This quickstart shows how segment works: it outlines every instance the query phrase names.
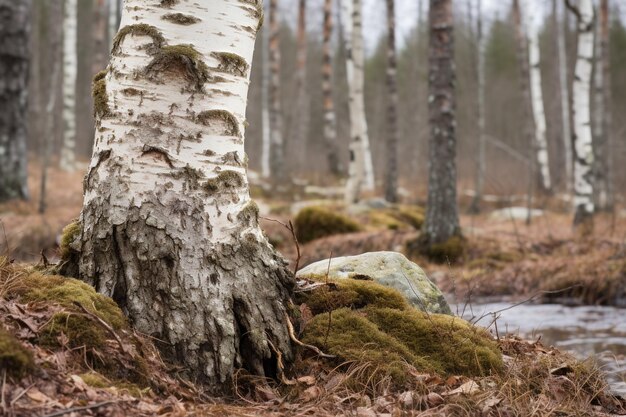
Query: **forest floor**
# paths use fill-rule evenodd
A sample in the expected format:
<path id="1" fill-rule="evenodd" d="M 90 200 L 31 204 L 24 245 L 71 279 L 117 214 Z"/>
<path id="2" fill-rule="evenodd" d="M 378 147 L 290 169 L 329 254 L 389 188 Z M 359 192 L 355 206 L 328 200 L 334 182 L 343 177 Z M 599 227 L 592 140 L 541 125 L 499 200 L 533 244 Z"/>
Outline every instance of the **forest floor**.
<path id="1" fill-rule="evenodd" d="M 302 354 L 294 378 L 295 385 L 275 384 L 241 378 L 240 390 L 231 397 L 216 399 L 204 394 L 201 387 L 177 377 L 175 368 L 163 363 L 150 339 L 132 330 L 104 332 L 102 345 L 91 347 L 61 337 L 54 348 L 39 343 L 39 331 L 65 308 L 56 304 L 25 302 L 5 295 L 10 276 L 30 274 L 30 268 L 6 263 L 0 269 L 0 323 L 27 351 L 28 370 L 22 375 L 0 374 L 0 416 L 132 416 L 315 415 L 393 416 L 494 415 L 518 416 L 571 415 L 626 415 L 624 400 L 611 395 L 600 373 L 590 362 L 582 362 L 556 349 L 511 337 L 500 337 L 497 342 L 506 362 L 503 374 L 474 378 L 452 375 L 443 377 L 415 372 L 411 383 L 399 392 L 383 385 L 355 387 L 350 381 L 359 366 L 331 366 L 318 357 Z M 493 216 L 494 207 L 477 216 L 460 216 L 466 240 L 462 254 L 453 262 L 435 263 L 418 254 L 409 254 L 411 259 L 423 267 L 434 282 L 460 304 L 486 297 L 577 304 L 626 305 L 626 216 L 598 215 L 594 234 L 581 239 L 573 234 L 570 215 L 555 203 L 529 224 L 508 214 Z M 82 199 L 82 172 L 70 173 L 50 170 L 48 208 L 44 215 L 38 214 L 38 169 L 33 165 L 31 175 L 31 201 L 0 204 L 0 252 L 18 261 L 37 262 L 42 251 L 54 262 L 60 230 L 79 215 Z M 340 207 L 336 210 L 358 219 L 360 231 L 325 237 L 298 245 L 302 256 L 298 259 L 291 232 L 273 219 L 286 223 L 294 217 L 292 202 L 262 201 L 262 226 L 270 239 L 293 265 L 303 266 L 318 260 L 372 251 L 393 250 L 406 253 L 406 245 L 419 235 L 414 225 L 390 220 L 386 209 L 359 210 L 358 214 Z M 113 377 L 100 375 L 97 366 L 105 358 L 115 361 L 115 367 L 129 372 Z M 0 351 L 0 368 L 7 362 Z M 136 373 L 150 378 L 128 378 Z"/>

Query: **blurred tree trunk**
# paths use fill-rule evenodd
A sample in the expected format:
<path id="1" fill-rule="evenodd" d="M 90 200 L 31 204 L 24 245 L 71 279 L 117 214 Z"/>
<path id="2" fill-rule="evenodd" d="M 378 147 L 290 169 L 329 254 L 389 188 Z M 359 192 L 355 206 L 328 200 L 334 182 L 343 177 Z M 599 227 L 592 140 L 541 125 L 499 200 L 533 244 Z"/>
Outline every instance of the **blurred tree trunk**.
<path id="1" fill-rule="evenodd" d="M 76 128 L 76 119 L 77 115 L 76 106 L 77 54 L 77 0 L 65 0 L 63 27 L 63 106 L 64 133 L 60 159 L 60 168 L 66 171 L 73 171 L 75 168 L 76 137 L 77 133 Z"/>
<path id="2" fill-rule="evenodd" d="M 120 0 L 108 0 L 108 5 L 107 32 L 108 44 L 109 48 L 112 46 L 113 40 L 119 28 L 119 23 L 121 3 Z"/>
<path id="3" fill-rule="evenodd" d="M 50 22 L 47 33 L 48 46 L 51 56 L 49 62 L 51 62 L 51 66 L 46 66 L 47 73 L 51 68 L 50 79 L 50 84 L 47 93 L 47 102 L 45 108 L 45 115 L 43 118 L 45 121 L 45 132 L 55 132 L 56 124 L 63 124 L 63 118 L 57 118 L 58 113 L 57 110 L 59 91 L 58 87 L 62 82 L 63 46 L 63 26 L 56 23 L 64 21 L 63 3 L 60 1 L 49 3 L 49 9 Z M 47 208 L 47 187 L 48 171 L 55 138 L 55 134 L 47 134 L 42 137 L 41 151 L 42 169 L 41 174 L 39 204 L 38 210 L 40 214 L 44 214 Z"/>
<path id="4" fill-rule="evenodd" d="M 611 121 L 610 94 L 611 90 L 610 83 L 610 55 L 609 32 L 610 28 L 608 0 L 601 0 L 599 11 L 599 20 L 596 26 L 595 79 L 594 133 L 593 138 L 594 156 L 594 181 L 595 203 L 598 210 L 610 211 L 613 207 L 610 161 L 610 137 Z"/>
<path id="5" fill-rule="evenodd" d="M 213 392 L 228 390 L 238 367 L 270 378 L 278 356 L 287 362 L 293 357 L 286 321 L 286 308 L 294 282 L 283 261 L 274 251 L 258 225 L 258 207 L 250 200 L 246 170 L 244 144 L 246 103 L 255 36 L 248 28 L 258 28 L 262 14 L 255 4 L 233 0 L 217 0 L 211 8 L 199 2 L 178 2 L 165 9 L 150 0 L 126 0 L 120 29 L 107 70 L 95 79 L 96 133 L 93 156 L 84 182 L 85 194 L 79 229 L 70 245 L 74 251 L 65 264 L 64 273 L 77 272 L 79 277 L 116 300 L 138 330 L 162 340 L 165 357 L 184 364 L 188 377 L 209 383 Z"/>
<path id="6" fill-rule="evenodd" d="M 362 7 L 361 0 L 343 0 L 342 18 L 344 22 L 346 53 L 346 66 L 349 92 L 350 124 L 351 137 L 350 146 L 350 158 L 348 174 L 348 180 L 346 186 L 346 202 L 351 203 L 359 202 L 361 190 L 372 190 L 374 186 L 373 165 L 369 141 L 364 99 L 364 57 L 362 23 Z"/>
<path id="7" fill-rule="evenodd" d="M 281 63 L 280 38 L 280 25 L 278 5 L 278 0 L 270 0 L 269 5 L 269 26 L 270 30 L 269 51 L 270 79 L 269 93 L 270 107 L 269 111 L 270 115 L 270 134 L 271 140 L 270 161 L 272 180 L 282 185 L 286 181 L 287 175 L 285 163 L 285 150 L 283 134 L 283 118 L 281 102 L 281 87 L 280 83 Z"/>
<path id="8" fill-rule="evenodd" d="M 309 98 L 307 88 L 307 53 L 308 45 L 306 17 L 306 0 L 298 0 L 298 20 L 296 45 L 297 49 L 296 54 L 296 68 L 295 81 L 296 85 L 295 92 L 296 96 L 295 117 L 292 116 L 289 137 L 291 165 L 295 168 L 301 167 L 306 153 L 306 142 L 308 135 L 310 115 Z"/>
<path id="9" fill-rule="evenodd" d="M 515 28 L 518 63 L 520 71 L 520 87 L 522 98 L 522 105 L 523 111 L 522 115 L 524 122 L 524 135 L 525 143 L 528 148 L 529 174 L 527 198 L 527 205 L 528 213 L 526 221 L 529 225 L 531 218 L 531 212 L 535 181 L 535 155 L 536 139 L 533 133 L 534 129 L 532 102 L 530 86 L 530 75 L 528 51 L 528 44 L 524 26 L 522 14 L 520 6 L 520 0 L 513 0 L 513 5 L 512 12 Z"/>
<path id="10" fill-rule="evenodd" d="M 95 48 L 94 44 L 93 31 L 94 1 L 100 0 L 78 0 L 77 25 L 77 61 L 76 70 L 77 70 L 75 91 L 76 103 L 75 114 L 76 112 L 76 152 L 84 156 L 91 155 L 94 133 L 94 122 L 92 92 L 92 81 L 95 74 L 93 64 Z"/>
<path id="11" fill-rule="evenodd" d="M 323 100 L 324 122 L 323 132 L 327 155 L 328 166 L 330 173 L 336 176 L 341 175 L 343 171 L 339 157 L 337 142 L 337 132 L 335 108 L 333 93 L 333 75 L 332 56 L 333 52 L 331 43 L 333 27 L 333 0 L 324 0 L 323 30 L 322 59 L 322 78 Z"/>
<path id="12" fill-rule="evenodd" d="M 399 138 L 398 123 L 398 102 L 397 69 L 396 39 L 395 32 L 396 28 L 395 21 L 395 7 L 394 0 L 386 0 L 388 41 L 387 48 L 387 60 L 386 79 L 388 92 L 387 129 L 388 133 L 387 138 L 387 149 L 385 187 L 385 196 L 387 201 L 394 203 L 398 202 L 398 142 Z"/>
<path id="13" fill-rule="evenodd" d="M 94 0 L 94 12 L 92 22 L 92 34 L 94 46 L 94 49 L 92 65 L 92 73 L 96 74 L 106 68 L 109 49 L 107 36 L 108 24 L 107 0 Z"/>
<path id="14" fill-rule="evenodd" d="M 563 12 L 560 21 L 557 16 L 556 28 L 557 34 L 558 63 L 559 75 L 559 88 L 561 105 L 562 125 L 562 138 L 564 150 L 566 185 L 566 189 L 569 195 L 573 189 L 573 160 L 571 120 L 571 108 L 568 75 L 568 66 L 566 42 L 567 20 L 567 14 L 563 5 Z M 555 10 L 558 10 L 556 6 L 559 3 L 563 4 L 561 0 L 554 0 Z"/>
<path id="15" fill-rule="evenodd" d="M 30 40 L 32 28 L 31 15 L 32 4 L 30 0 L 0 0 L 0 81 L 0 138 L 0 202 L 15 198 L 27 199 L 29 197 L 27 179 L 27 156 L 26 152 L 28 101 L 28 80 L 30 60 Z"/>
<path id="16" fill-rule="evenodd" d="M 477 66 L 476 70 L 477 82 L 477 106 L 478 144 L 476 156 L 475 183 L 475 193 L 470 208 L 470 213 L 479 213 L 481 209 L 481 205 L 483 194 L 486 166 L 485 156 L 486 144 L 485 117 L 485 38 L 483 32 L 482 1 L 478 0 L 477 7 L 477 48 L 476 52 L 477 56 Z"/>
<path id="17" fill-rule="evenodd" d="M 431 245 L 445 242 L 454 236 L 460 235 L 460 230 L 456 197 L 457 176 L 456 165 L 456 93 L 455 89 L 456 79 L 454 60 L 453 15 L 452 0 L 430 0 L 429 20 L 430 24 L 429 57 L 429 112 L 430 122 L 428 203 L 424 231 L 426 244 Z"/>
<path id="18" fill-rule="evenodd" d="M 530 16 L 531 9 L 528 0 L 525 3 L 525 8 L 522 12 L 522 26 L 529 35 L 530 90 L 532 110 L 534 119 L 536 156 L 539 169 L 539 181 L 540 189 L 544 192 L 551 192 L 552 184 L 550 170 L 547 137 L 547 125 L 543 97 L 543 92 L 541 68 L 541 64 L 540 41 L 539 37 L 540 27 L 536 20 L 537 16 Z"/>
<path id="19" fill-rule="evenodd" d="M 578 8 L 571 4 L 571 0 L 567 0 L 569 9 L 577 16 L 578 49 L 577 55 L 573 90 L 574 100 L 573 110 L 574 116 L 574 127 L 575 149 L 576 154 L 574 166 L 574 206 L 575 210 L 574 225 L 580 229 L 583 234 L 591 231 L 593 226 L 594 203 L 593 199 L 594 193 L 594 179 L 593 164 L 594 158 L 592 142 L 590 97 L 592 80 L 594 37 L 594 10 L 592 0 L 580 0 Z"/>
<path id="20" fill-rule="evenodd" d="M 262 104 L 262 138 L 261 161 L 261 176 L 264 178 L 270 178 L 272 174 L 271 165 L 271 137 L 270 114 L 270 110 L 269 87 L 271 75 L 269 60 L 269 56 L 270 52 L 269 48 L 270 28 L 265 24 L 261 30 L 262 64 L 261 62 L 262 70 L 261 100 Z"/>

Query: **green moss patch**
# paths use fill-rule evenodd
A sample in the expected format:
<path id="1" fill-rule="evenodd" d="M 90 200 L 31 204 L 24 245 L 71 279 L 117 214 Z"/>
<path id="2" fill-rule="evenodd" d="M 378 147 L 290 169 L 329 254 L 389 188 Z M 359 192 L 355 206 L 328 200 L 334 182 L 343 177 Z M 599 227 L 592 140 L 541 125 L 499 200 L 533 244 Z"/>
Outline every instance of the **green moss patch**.
<path id="1" fill-rule="evenodd" d="M 191 45 L 183 44 L 178 45 L 164 46 L 156 52 L 152 61 L 145 69 L 145 73 L 150 77 L 156 77 L 166 73 L 173 73 L 179 76 L 183 76 L 193 87 L 197 91 L 202 91 L 204 83 L 208 80 L 210 76 L 208 67 L 203 61 L 200 53 Z"/>
<path id="2" fill-rule="evenodd" d="M 245 184 L 245 180 L 243 175 L 235 171 L 228 170 L 224 170 L 219 173 L 217 177 L 207 180 L 203 186 L 206 191 L 211 194 L 222 191 L 232 191 L 239 188 L 243 187 Z"/>
<path id="3" fill-rule="evenodd" d="M 503 368 L 502 356 L 496 343 L 486 330 L 472 325 L 460 318 L 444 315 L 424 313 L 410 306 L 398 291 L 369 281 L 349 279 L 337 281 L 308 293 L 298 294 L 299 302 L 307 306 L 315 316 L 305 326 L 303 342 L 318 346 L 327 353 L 335 355 L 339 364 L 348 362 L 357 367 L 364 366 L 368 371 L 360 374 L 358 384 L 367 384 L 388 379 L 397 387 L 405 385 L 408 381 L 411 370 L 446 375 L 484 376 L 500 372 Z"/>
<path id="4" fill-rule="evenodd" d="M 438 243 L 430 243 L 428 236 L 423 234 L 413 241 L 407 243 L 407 252 L 412 257 L 420 256 L 425 256 L 430 260 L 437 263 L 455 263 L 462 260 L 467 250 L 467 241 L 463 236 L 459 235 L 454 236 L 444 242 Z"/>
<path id="5" fill-rule="evenodd" d="M 401 310 L 406 310 L 409 306 L 405 298 L 396 290 L 376 283 L 371 281 L 363 281 L 356 279 L 347 279 L 345 280 L 331 280 L 328 286 L 323 286 L 303 295 L 299 301 L 305 303 L 311 310 L 314 314 L 318 314 L 331 311 L 345 307 L 355 309 L 371 306 L 379 308 L 393 308 Z M 315 277 L 315 281 L 322 282 L 326 281 L 325 277 Z"/>
<path id="6" fill-rule="evenodd" d="M 19 378 L 31 372 L 35 369 L 35 363 L 31 352 L 24 347 L 21 343 L 0 326 L 0 374 L 4 371 L 10 376 L 17 378 Z"/>
<path id="7" fill-rule="evenodd" d="M 302 244 L 323 237 L 332 235 L 357 232 L 362 230 L 360 226 L 354 221 L 345 216 L 333 212 L 327 209 L 320 207 L 308 207 L 300 211 L 296 217 L 294 223 L 298 239 Z"/>
<path id="8" fill-rule="evenodd" d="M 94 117 L 102 118 L 110 115 L 111 111 L 108 103 L 108 99 L 106 83 L 106 79 L 107 71 L 105 70 L 98 73 L 94 78 L 92 86 L 92 94 L 94 105 Z"/>
<path id="9" fill-rule="evenodd" d="M 62 260 L 67 260 L 71 257 L 72 251 L 71 244 L 80 236 L 81 230 L 81 226 L 80 222 L 76 220 L 66 226 L 63 230 L 61 236 L 59 247 L 59 254 Z"/>
<path id="10" fill-rule="evenodd" d="M 74 312 L 82 314 L 75 303 L 80 303 L 84 308 L 97 316 L 116 330 L 127 328 L 127 322 L 122 312 L 114 301 L 110 298 L 96 292 L 93 287 L 79 280 L 57 276 L 49 276 L 33 273 L 23 279 L 22 285 L 16 292 L 20 299 L 27 302 L 36 302 L 53 303 L 62 306 L 70 312 Z M 92 319 L 91 326 L 95 326 Z"/>
<path id="11" fill-rule="evenodd" d="M 66 336 L 67 345 L 72 348 L 84 347 L 88 349 L 100 349 L 104 347 L 108 336 L 106 330 L 104 329 L 92 319 L 81 313 L 58 312 L 54 315 L 49 323 L 40 330 L 38 341 L 42 346 L 51 347 L 58 347 L 63 345 L 63 336 Z"/>
<path id="12" fill-rule="evenodd" d="M 161 33 L 156 27 L 146 24 L 132 24 L 134 25 L 123 26 L 118 32 L 113 41 L 112 54 L 119 53 L 120 46 L 126 36 L 130 35 L 137 36 L 147 36 L 152 38 L 154 47 L 155 50 L 160 48 L 165 44 L 165 39 Z"/>
<path id="13" fill-rule="evenodd" d="M 243 77 L 247 77 L 249 68 L 249 66 L 245 59 L 239 55 L 229 52 L 213 52 L 211 55 L 219 61 L 218 70 L 224 72 L 232 74 L 238 76 Z"/>

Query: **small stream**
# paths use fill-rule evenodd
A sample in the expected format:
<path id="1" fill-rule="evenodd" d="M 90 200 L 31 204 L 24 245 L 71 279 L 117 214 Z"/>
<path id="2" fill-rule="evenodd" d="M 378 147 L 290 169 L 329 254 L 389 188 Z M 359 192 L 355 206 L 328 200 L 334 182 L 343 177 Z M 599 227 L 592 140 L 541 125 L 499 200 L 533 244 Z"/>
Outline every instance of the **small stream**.
<path id="1" fill-rule="evenodd" d="M 493 321 L 492 312 L 497 312 L 500 317 L 497 322 L 498 332 L 516 334 L 531 340 L 541 337 L 542 343 L 547 346 L 552 345 L 571 352 L 581 358 L 595 357 L 602 368 L 606 373 L 612 388 L 615 393 L 626 397 L 626 309 L 594 306 L 576 307 L 548 304 L 524 304 L 510 308 L 513 303 L 499 302 L 467 306 L 463 316 L 469 320 L 483 317 L 478 323 L 488 327 Z M 460 315 L 464 306 L 460 305 L 458 311 Z M 456 306 L 451 306 L 454 312 Z"/>

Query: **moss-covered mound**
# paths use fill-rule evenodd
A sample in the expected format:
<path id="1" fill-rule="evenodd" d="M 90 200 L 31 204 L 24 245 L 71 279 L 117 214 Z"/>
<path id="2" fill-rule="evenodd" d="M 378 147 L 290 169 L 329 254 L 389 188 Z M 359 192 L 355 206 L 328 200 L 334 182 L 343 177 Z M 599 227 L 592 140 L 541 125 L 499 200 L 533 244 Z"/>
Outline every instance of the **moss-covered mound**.
<path id="1" fill-rule="evenodd" d="M 298 240 L 302 243 L 306 243 L 319 238 L 332 235 L 356 232 L 360 231 L 361 227 L 356 222 L 345 216 L 333 212 L 328 209 L 320 207 L 308 207 L 301 210 L 295 218 L 295 227 Z"/>
<path id="2" fill-rule="evenodd" d="M 425 216 L 424 209 L 418 206 L 400 205 L 395 205 L 389 208 L 375 209 L 367 212 L 365 220 L 369 225 L 376 229 L 383 228 L 390 230 L 420 230 L 424 222 Z"/>
<path id="3" fill-rule="evenodd" d="M 31 353 L 14 337 L 6 331 L 0 326 L 0 374 L 5 372 L 10 376 L 19 378 L 32 371 L 35 367 L 34 360 Z"/>
<path id="4" fill-rule="evenodd" d="M 488 332 L 459 318 L 445 315 L 423 313 L 408 305 L 400 293 L 393 289 L 369 281 L 341 280 L 300 295 L 298 301 L 307 306 L 314 316 L 305 326 L 303 341 L 318 346 L 327 353 L 337 356 L 339 363 L 349 363 L 365 367 L 369 370 L 363 374 L 367 379 L 356 381 L 367 385 L 389 379 L 395 386 L 403 386 L 408 382 L 411 370 L 446 375 L 484 376 L 501 371 L 503 367 L 502 357 L 496 343 Z"/>
<path id="5" fill-rule="evenodd" d="M 430 242 L 427 235 L 422 234 L 414 240 L 407 243 L 407 252 L 410 258 L 414 258 L 424 256 L 431 261 L 437 263 L 456 263 L 461 261 L 464 257 L 468 247 L 467 239 L 460 235 L 453 236 L 445 242 L 435 243 Z"/>

